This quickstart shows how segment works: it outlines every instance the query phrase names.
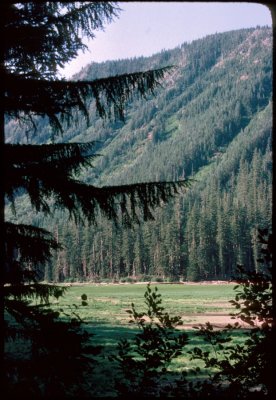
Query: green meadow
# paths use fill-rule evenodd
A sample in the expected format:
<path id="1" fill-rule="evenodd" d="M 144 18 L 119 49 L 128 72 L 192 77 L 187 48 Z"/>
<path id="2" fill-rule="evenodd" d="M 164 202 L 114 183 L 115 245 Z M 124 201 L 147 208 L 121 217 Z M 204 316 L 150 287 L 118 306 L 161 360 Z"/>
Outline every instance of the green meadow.
<path id="1" fill-rule="evenodd" d="M 61 308 L 65 311 L 75 310 L 75 306 L 81 305 L 81 296 L 86 293 L 88 306 L 76 308 L 78 314 L 86 323 L 86 329 L 93 333 L 92 344 L 103 346 L 98 364 L 92 376 L 87 379 L 95 381 L 93 396 L 113 396 L 113 378 L 116 374 L 116 366 L 108 360 L 108 356 L 116 351 L 117 344 L 121 338 L 132 339 L 137 332 L 137 328 L 129 323 L 129 316 L 127 312 L 133 302 L 138 312 L 145 310 L 144 295 L 146 288 L 146 284 L 89 284 L 69 287 L 64 297 L 55 305 L 57 309 Z M 196 336 L 193 326 L 206 322 L 212 318 L 211 322 L 228 316 L 230 312 L 234 311 L 229 302 L 234 296 L 233 284 L 152 284 L 151 287 L 158 287 L 158 291 L 162 296 L 162 304 L 166 311 L 172 316 L 178 315 L 182 317 L 183 326 L 178 329 L 186 329 L 189 335 L 190 340 L 182 355 L 172 363 L 171 370 L 175 372 L 196 367 L 198 363 L 190 361 L 187 351 L 196 346 L 205 346 L 201 339 Z M 238 333 L 235 341 L 243 340 Z"/>
<path id="2" fill-rule="evenodd" d="M 78 309 L 79 315 L 92 327 L 106 326 L 119 327 L 129 327 L 129 319 L 126 310 L 131 307 L 131 303 L 134 303 L 136 308 L 141 312 L 144 308 L 144 295 L 147 284 L 102 284 L 74 285 L 69 287 L 64 297 L 55 306 L 65 309 L 81 303 L 81 296 L 86 293 L 88 306 Z M 162 297 L 162 302 L 163 306 L 168 313 L 172 315 L 182 315 L 184 323 L 197 322 L 195 316 L 228 314 L 232 309 L 229 300 L 233 299 L 235 293 L 233 289 L 234 285 L 228 284 L 151 284 L 152 287 L 157 287 Z"/>

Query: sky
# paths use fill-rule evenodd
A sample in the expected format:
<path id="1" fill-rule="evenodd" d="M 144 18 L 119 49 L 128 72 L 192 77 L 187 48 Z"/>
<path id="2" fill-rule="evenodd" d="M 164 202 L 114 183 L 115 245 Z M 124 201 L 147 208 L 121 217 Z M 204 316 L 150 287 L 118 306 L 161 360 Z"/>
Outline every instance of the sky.
<path id="1" fill-rule="evenodd" d="M 186 42 L 190 42 L 208 35 L 237 29 L 268 25 L 272 25 L 271 13 L 266 6 L 257 3 L 237 2 L 188 2 L 184 1 L 174 2 L 136 2 L 118 2 L 119 6 L 122 10 L 117 18 L 105 26 L 105 31 L 95 31 L 96 37 L 88 42 L 84 41 L 89 46 L 89 51 L 81 52 L 78 57 L 61 70 L 61 75 L 69 78 L 91 62 L 99 62 L 143 56 L 150 56 L 163 50 L 172 49 Z"/>

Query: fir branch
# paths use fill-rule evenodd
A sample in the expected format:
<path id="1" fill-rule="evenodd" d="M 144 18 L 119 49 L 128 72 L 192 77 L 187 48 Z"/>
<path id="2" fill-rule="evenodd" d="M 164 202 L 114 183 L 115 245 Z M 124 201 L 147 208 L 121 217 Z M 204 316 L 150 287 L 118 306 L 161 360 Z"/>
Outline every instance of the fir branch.
<path id="1" fill-rule="evenodd" d="M 94 153 L 96 142 L 92 141 L 93 142 L 79 143 L 61 143 L 55 144 L 31 145 L 5 144 L 5 151 L 6 161 L 8 164 L 8 170 L 15 168 L 24 168 L 31 165 L 36 166 L 48 164 L 55 168 L 62 168 L 68 172 L 66 173 L 77 173 L 81 167 L 92 167 L 91 161 L 99 155 Z"/>
<path id="2" fill-rule="evenodd" d="M 92 101 L 95 100 L 96 110 L 101 118 L 111 118 L 124 120 L 124 110 L 127 102 L 133 97 L 134 93 L 138 93 L 141 97 L 145 97 L 147 93 L 153 94 L 156 88 L 160 85 L 160 81 L 173 67 L 169 66 L 164 68 L 142 72 L 131 73 L 89 81 L 74 81 L 67 82 L 62 80 L 56 81 L 50 81 L 31 79 L 24 79 L 18 75 L 7 75 L 4 80 L 5 90 L 5 94 L 4 106 L 8 115 L 18 118 L 22 118 L 22 112 L 25 118 L 35 115 L 40 116 L 47 116 L 55 132 L 62 131 L 62 123 L 70 124 L 74 118 L 80 118 L 73 110 L 78 110 L 86 119 L 88 125 L 89 119 L 88 109 Z"/>
<path id="3" fill-rule="evenodd" d="M 5 165 L 6 169 L 5 180 L 5 192 L 9 200 L 14 204 L 14 198 L 19 189 L 24 189 L 28 192 L 37 192 L 36 196 L 40 196 L 39 193 L 40 182 L 47 181 L 58 176 L 65 178 L 77 174 L 84 168 L 92 167 L 92 160 L 99 155 L 93 152 L 95 142 L 87 143 L 70 143 L 60 144 L 38 145 L 15 145 L 9 144 L 5 145 Z"/>
<path id="4" fill-rule="evenodd" d="M 63 287 L 55 285 L 38 283 L 33 283 L 29 284 L 23 284 L 25 285 L 19 284 L 5 285 L 4 289 L 5 299 L 7 299 L 7 303 L 6 305 L 8 309 L 8 304 L 12 305 L 11 301 L 16 301 L 21 300 L 28 299 L 28 302 L 32 300 L 38 301 L 42 304 L 49 304 L 50 297 L 54 297 L 56 300 L 64 295 L 68 288 L 63 286 Z"/>
<path id="5" fill-rule="evenodd" d="M 60 245 L 47 230 L 30 225 L 20 224 L 14 224 L 6 221 L 5 226 L 5 230 L 6 238 L 5 236 L 6 246 L 7 260 L 13 259 L 15 251 L 19 253 L 21 262 L 30 262 L 36 264 L 41 263 L 45 263 L 45 261 L 49 261 L 52 255 L 52 251 L 63 248 Z"/>
<path id="6" fill-rule="evenodd" d="M 153 214 L 153 209 L 166 202 L 177 194 L 181 188 L 186 188 L 191 184 L 190 180 L 179 181 L 175 182 L 158 182 L 138 183 L 130 185 L 98 187 L 88 185 L 61 175 L 59 176 L 55 175 L 54 180 L 51 175 L 45 174 L 45 179 L 30 182 L 26 188 L 32 204 L 37 211 L 50 212 L 50 206 L 45 199 L 54 199 L 54 204 L 57 209 L 67 209 L 71 217 L 79 222 L 82 221 L 82 216 L 86 217 L 90 222 L 95 223 L 98 212 L 101 212 L 105 217 L 118 223 L 120 215 L 124 225 L 130 226 L 134 223 L 139 223 L 140 219 L 147 221 L 154 219 Z"/>

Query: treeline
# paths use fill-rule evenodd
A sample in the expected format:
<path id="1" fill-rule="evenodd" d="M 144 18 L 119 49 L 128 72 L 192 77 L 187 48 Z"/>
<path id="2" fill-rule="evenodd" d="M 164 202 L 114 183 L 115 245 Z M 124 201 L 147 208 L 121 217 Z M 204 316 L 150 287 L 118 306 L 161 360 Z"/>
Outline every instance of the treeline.
<path id="1" fill-rule="evenodd" d="M 55 228 L 55 235 L 65 246 L 63 250 L 57 253 L 52 264 L 45 273 L 44 279 L 58 281 L 89 280 L 95 281 L 105 279 L 118 280 L 124 278 L 146 280 L 150 278 L 177 280 L 198 280 L 229 279 L 234 275 L 237 264 L 243 264 L 249 269 L 258 270 L 258 244 L 257 240 L 258 228 L 271 227 L 272 203 L 272 171 L 270 126 L 271 106 L 268 106 L 231 145 L 224 154 L 218 154 L 211 164 L 194 176 L 195 181 L 188 192 L 178 197 L 168 205 L 155 212 L 156 221 L 144 223 L 133 229 L 122 228 L 103 220 L 96 227 L 78 226 L 64 218 L 62 223 L 58 218 Z"/>
<path id="2" fill-rule="evenodd" d="M 100 122 L 92 105 L 90 112 L 91 126 L 87 129 L 84 122 L 68 128 L 64 133 L 62 140 L 83 142 L 95 140 L 95 152 L 102 156 L 95 158 L 94 168 L 83 172 L 81 178 L 88 182 L 103 185 L 163 180 L 167 181 L 188 178 L 194 179 L 190 189 L 177 197 L 174 201 L 155 212 L 155 221 L 144 223 L 131 229 L 118 227 L 99 218 L 97 226 L 77 226 L 63 214 L 55 214 L 54 220 L 46 221 L 43 217 L 32 215 L 22 198 L 17 219 L 26 220 L 26 215 L 39 226 L 53 226 L 52 231 L 64 248 L 54 255 L 53 261 L 41 275 L 41 279 L 57 281 L 135 278 L 146 279 L 151 276 L 160 279 L 185 280 L 230 279 L 238 263 L 244 264 L 249 269 L 257 269 L 257 229 L 271 226 L 272 192 L 271 140 L 272 118 L 271 102 L 272 90 L 272 32 L 269 27 L 247 29 L 213 35 L 151 57 L 92 64 L 81 71 L 77 79 L 94 79 L 136 70 L 147 69 L 173 64 L 178 67 L 167 78 L 163 87 L 155 97 L 149 98 L 146 102 L 135 99 L 129 104 L 125 123 Z M 49 127 L 46 120 L 40 120 L 36 142 L 50 141 Z M 9 141 L 19 141 L 15 121 L 8 121 Z"/>

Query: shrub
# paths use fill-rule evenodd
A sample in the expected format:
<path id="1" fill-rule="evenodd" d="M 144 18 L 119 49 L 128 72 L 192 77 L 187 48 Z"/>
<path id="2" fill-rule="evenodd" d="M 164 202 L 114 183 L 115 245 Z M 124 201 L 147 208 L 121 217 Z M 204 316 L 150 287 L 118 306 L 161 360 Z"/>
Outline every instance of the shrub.
<path id="1" fill-rule="evenodd" d="M 117 347 L 117 354 L 110 356 L 110 360 L 118 363 L 119 369 L 119 373 L 116 379 L 115 387 L 119 395 L 136 396 L 157 397 L 167 392 L 170 386 L 167 369 L 172 360 L 180 355 L 187 342 L 187 334 L 176 330 L 175 327 L 181 323 L 180 317 L 171 317 L 166 313 L 161 305 L 162 300 L 157 288 L 152 290 L 149 283 L 147 289 L 144 295 L 147 311 L 143 312 L 137 312 L 133 302 L 130 310 L 126 311 L 131 315 L 130 323 L 135 323 L 141 331 L 139 332 L 132 341 L 123 339 L 119 343 Z"/>
<path id="2" fill-rule="evenodd" d="M 252 399 L 272 398 L 273 386 L 273 339 L 274 335 L 272 301 L 272 278 L 270 265 L 272 260 L 272 235 L 268 236 L 267 231 L 259 231 L 260 242 L 266 246 L 261 251 L 264 257 L 258 261 L 264 264 L 261 272 L 246 272 L 242 266 L 238 267 L 239 274 L 235 299 L 230 301 L 235 307 L 238 312 L 231 317 L 237 320 L 234 324 L 229 324 L 223 331 L 217 331 L 209 322 L 198 327 L 198 334 L 210 345 L 211 351 L 204 351 L 196 346 L 191 352 L 191 358 L 203 361 L 207 369 L 211 368 L 209 379 L 197 384 L 197 389 L 207 397 L 223 396 L 223 398 Z M 245 339 L 243 345 L 233 343 L 233 332 L 241 331 Z M 240 321 L 250 326 L 249 330 L 241 330 L 242 326 Z"/>

